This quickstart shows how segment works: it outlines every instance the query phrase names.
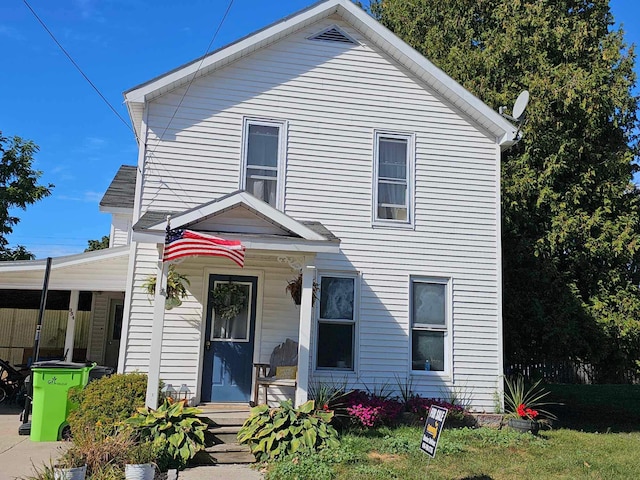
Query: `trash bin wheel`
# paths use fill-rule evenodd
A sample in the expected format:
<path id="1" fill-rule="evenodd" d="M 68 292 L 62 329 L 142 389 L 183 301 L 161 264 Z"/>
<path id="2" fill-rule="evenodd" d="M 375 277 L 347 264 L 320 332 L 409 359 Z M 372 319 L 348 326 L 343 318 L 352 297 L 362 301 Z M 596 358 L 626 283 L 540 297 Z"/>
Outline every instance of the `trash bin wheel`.
<path id="1" fill-rule="evenodd" d="M 70 426 L 69 425 L 65 425 L 62 430 L 61 433 L 61 440 L 66 441 L 71 441 L 73 437 Z"/>

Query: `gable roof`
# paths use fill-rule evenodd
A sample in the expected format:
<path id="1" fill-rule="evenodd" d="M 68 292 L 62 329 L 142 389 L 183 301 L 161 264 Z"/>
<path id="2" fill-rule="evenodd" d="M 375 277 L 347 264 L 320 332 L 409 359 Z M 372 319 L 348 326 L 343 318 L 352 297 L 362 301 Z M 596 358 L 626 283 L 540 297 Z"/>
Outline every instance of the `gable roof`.
<path id="1" fill-rule="evenodd" d="M 277 249 L 285 245 L 294 246 L 301 251 L 337 251 L 340 240 L 319 222 L 301 222 L 289 216 L 245 191 L 239 190 L 217 199 L 182 212 L 147 211 L 133 227 L 133 239 L 142 242 L 163 243 L 167 225 L 167 216 L 170 216 L 170 228 L 188 228 L 215 234 L 232 234 L 242 240 L 250 248 Z M 233 216 L 235 212 L 248 212 L 254 219 L 255 231 L 245 225 L 237 229 L 213 230 L 217 218 Z"/>
<path id="2" fill-rule="evenodd" d="M 100 211 L 115 212 L 119 210 L 125 210 L 129 211 L 133 209 L 135 197 L 135 191 L 137 167 L 128 165 L 122 165 L 119 169 L 111 183 L 100 201 Z"/>
<path id="3" fill-rule="evenodd" d="M 323 0 L 215 51 L 124 92 L 125 100 L 136 132 L 139 137 L 145 103 L 172 90 L 190 82 L 194 78 L 202 77 L 238 59 L 276 42 L 284 37 L 333 14 L 337 14 L 368 38 L 372 43 L 386 52 L 477 123 L 496 136 L 500 145 L 505 148 L 515 143 L 519 134 L 517 128 L 459 84 L 419 53 L 349 0 Z"/>

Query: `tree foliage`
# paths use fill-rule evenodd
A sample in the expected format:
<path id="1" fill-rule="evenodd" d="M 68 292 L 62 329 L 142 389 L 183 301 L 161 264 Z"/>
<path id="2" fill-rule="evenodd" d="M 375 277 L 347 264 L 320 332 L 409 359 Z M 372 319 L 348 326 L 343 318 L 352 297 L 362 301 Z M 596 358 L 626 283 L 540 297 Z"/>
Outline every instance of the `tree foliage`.
<path id="1" fill-rule="evenodd" d="M 88 240 L 88 247 L 84 251 L 86 252 L 100 250 L 109 248 L 110 238 L 107 234 L 99 240 Z"/>
<path id="2" fill-rule="evenodd" d="M 372 12 L 380 21 L 490 106 L 512 105 L 520 90 L 527 89 L 532 93 L 521 142 L 503 155 L 502 180 L 505 353 L 508 361 L 526 361 L 532 358 L 579 358 L 615 368 L 629 367 L 640 355 L 640 205 L 638 189 L 630 182 L 637 167 L 637 98 L 631 93 L 635 82 L 633 48 L 626 48 L 621 30 L 615 30 L 608 0 L 398 0 L 379 0 L 372 4 Z"/>
<path id="3" fill-rule="evenodd" d="M 17 136 L 10 138 L 4 137 L 0 131 L 0 152 L 1 156 L 0 165 L 0 260 L 15 260 L 30 259 L 34 256 L 22 246 L 18 246 L 14 249 L 8 248 L 8 241 L 5 237 L 11 233 L 14 226 L 19 222 L 19 218 L 13 215 L 11 210 L 17 208 L 23 209 L 50 194 L 53 184 L 39 185 L 38 180 L 43 173 L 33 168 L 34 155 L 38 150 L 38 146 L 31 141 L 24 140 Z"/>

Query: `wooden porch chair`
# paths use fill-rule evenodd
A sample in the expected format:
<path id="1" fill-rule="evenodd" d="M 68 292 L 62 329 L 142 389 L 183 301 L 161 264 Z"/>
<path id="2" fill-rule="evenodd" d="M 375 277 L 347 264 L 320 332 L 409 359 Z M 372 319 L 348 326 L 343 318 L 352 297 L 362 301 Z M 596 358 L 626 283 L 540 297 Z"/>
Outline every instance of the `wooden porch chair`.
<path id="1" fill-rule="evenodd" d="M 253 405 L 258 405 L 259 391 L 261 387 L 264 392 L 264 403 L 268 404 L 268 388 L 273 386 L 284 387 L 297 387 L 298 342 L 287 338 L 284 342 L 276 347 L 273 351 L 270 358 L 270 363 L 254 363 L 255 373 L 255 379 Z"/>

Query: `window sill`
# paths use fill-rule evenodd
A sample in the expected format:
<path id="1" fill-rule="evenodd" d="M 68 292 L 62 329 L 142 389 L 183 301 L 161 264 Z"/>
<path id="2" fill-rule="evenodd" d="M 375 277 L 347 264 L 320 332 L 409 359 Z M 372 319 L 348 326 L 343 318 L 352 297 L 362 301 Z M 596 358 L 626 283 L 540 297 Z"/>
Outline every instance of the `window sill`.
<path id="1" fill-rule="evenodd" d="M 414 224 L 406 222 L 395 222 L 387 221 L 389 222 L 377 220 L 373 221 L 371 225 L 373 229 L 380 228 L 402 229 L 409 230 L 415 230 Z"/>
<path id="2" fill-rule="evenodd" d="M 412 376 L 427 378 L 431 377 L 432 378 L 436 378 L 444 380 L 451 380 L 451 373 L 444 371 L 432 371 L 416 370 L 412 370 L 411 373 Z"/>
<path id="3" fill-rule="evenodd" d="M 321 368 L 316 368 L 313 373 L 319 375 L 326 374 L 330 374 L 338 373 L 346 375 L 356 375 L 355 370 L 347 368 L 327 367 Z"/>

